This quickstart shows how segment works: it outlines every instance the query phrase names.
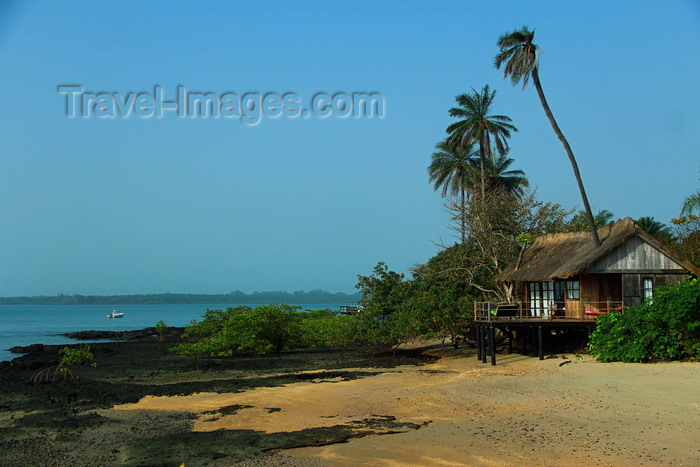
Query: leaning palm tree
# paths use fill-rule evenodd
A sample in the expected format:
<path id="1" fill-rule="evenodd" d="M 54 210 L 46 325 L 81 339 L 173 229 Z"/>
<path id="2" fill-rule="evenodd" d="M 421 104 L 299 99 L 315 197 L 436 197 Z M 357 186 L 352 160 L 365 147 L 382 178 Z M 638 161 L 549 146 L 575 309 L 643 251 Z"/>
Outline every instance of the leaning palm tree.
<path id="1" fill-rule="evenodd" d="M 595 226 L 595 222 L 585 191 L 576 160 L 569 144 L 560 129 L 550 109 L 543 92 L 538 73 L 538 59 L 539 47 L 532 42 L 534 38 L 534 32 L 523 26 L 520 30 L 516 30 L 511 33 L 504 33 L 497 42 L 500 51 L 496 56 L 494 62 L 495 67 L 499 69 L 505 62 L 504 77 L 510 77 L 513 86 L 522 81 L 523 89 L 527 86 L 530 76 L 532 78 L 542 106 L 556 135 L 563 145 L 571 163 L 576 180 L 578 184 L 592 234 L 597 245 L 601 244 Z"/>
<path id="2" fill-rule="evenodd" d="M 442 188 L 442 197 L 451 196 L 459 197 L 460 207 L 461 239 L 464 244 L 466 237 L 466 200 L 469 192 L 473 189 L 474 169 L 474 161 L 477 157 L 471 144 L 459 146 L 451 143 L 446 139 L 436 145 L 428 170 L 430 183 L 433 183 L 435 191 Z"/>
<path id="3" fill-rule="evenodd" d="M 449 110 L 451 116 L 463 119 L 450 125 L 446 130 L 449 135 L 448 140 L 453 144 L 468 145 L 478 141 L 481 172 L 481 196 L 485 196 L 485 166 L 487 157 L 493 157 L 492 146 L 495 146 L 496 151 L 500 154 L 505 154 L 508 149 L 507 139 L 512 132 L 517 132 L 517 128 L 511 124 L 512 119 L 503 115 L 489 115 L 496 91 L 491 91 L 488 85 L 485 85 L 481 92 L 477 92 L 473 87 L 471 94 L 461 94 L 455 97 L 458 106 Z"/>
<path id="4" fill-rule="evenodd" d="M 487 193 L 492 190 L 502 191 L 519 199 L 523 194 L 525 188 L 529 187 L 529 181 L 522 170 L 508 170 L 515 160 L 504 155 L 500 155 L 496 158 L 488 158 L 485 165 L 486 179 L 485 181 Z M 476 158 L 472 158 L 471 162 L 475 167 L 479 162 Z"/>

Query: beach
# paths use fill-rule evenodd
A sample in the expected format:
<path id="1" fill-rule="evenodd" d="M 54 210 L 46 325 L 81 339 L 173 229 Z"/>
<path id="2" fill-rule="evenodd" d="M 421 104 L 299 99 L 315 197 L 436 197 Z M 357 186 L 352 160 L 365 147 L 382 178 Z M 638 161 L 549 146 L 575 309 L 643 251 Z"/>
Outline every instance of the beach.
<path id="1" fill-rule="evenodd" d="M 649 364 L 598 363 L 586 355 L 559 354 L 543 360 L 517 354 L 500 355 L 497 367 L 477 362 L 474 349 L 443 347 L 435 343 L 415 343 L 411 348 L 372 356 L 358 349 L 346 351 L 328 349 L 197 362 L 167 352 L 178 336 L 172 335 L 162 344 L 152 336 L 126 343 L 94 344 L 96 368 L 77 368 L 78 381 L 54 384 L 28 385 L 25 378 L 37 368 L 1 368 L 3 399 L 0 409 L 0 465 L 222 465 L 478 465 L 488 466 L 545 465 L 700 465 L 700 364 L 684 362 Z M 40 364 L 38 354 L 23 360 L 27 367 Z"/>

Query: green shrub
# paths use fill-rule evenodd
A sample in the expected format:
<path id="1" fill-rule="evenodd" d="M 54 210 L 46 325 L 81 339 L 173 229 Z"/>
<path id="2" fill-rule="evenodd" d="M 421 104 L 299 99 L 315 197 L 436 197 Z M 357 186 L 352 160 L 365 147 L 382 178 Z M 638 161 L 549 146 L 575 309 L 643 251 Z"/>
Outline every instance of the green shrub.
<path id="1" fill-rule="evenodd" d="M 239 306 L 222 310 L 207 310 L 203 316 L 201 321 L 192 320 L 190 324 L 186 326 L 183 337 L 199 337 L 210 336 L 221 330 L 228 318 L 237 313 L 243 313 L 252 311 L 252 308 L 248 306 Z"/>
<path id="2" fill-rule="evenodd" d="M 456 343 L 457 336 L 462 335 L 470 323 L 473 299 L 466 289 L 458 274 L 452 272 L 455 268 L 450 265 L 454 255 L 454 249 L 437 255 L 426 264 L 415 268 L 412 280 L 405 280 L 403 275 L 389 270 L 385 264 L 380 262 L 375 267 L 372 276 L 359 276 L 358 288 L 362 294 L 362 312 L 353 315 L 347 324 L 347 340 L 376 347 L 396 346 L 416 338 L 443 338 L 450 337 Z"/>
<path id="3" fill-rule="evenodd" d="M 60 349 L 59 352 L 63 356 L 58 365 L 65 368 L 75 365 L 81 365 L 95 358 L 88 344 L 79 348 L 64 347 Z"/>
<path id="4" fill-rule="evenodd" d="M 265 354 L 271 352 L 319 346 L 336 345 L 343 340 L 343 332 L 341 326 L 344 318 L 329 310 L 315 310 L 307 312 L 300 311 L 300 307 L 283 304 L 252 307 L 243 306 L 221 310 L 207 310 L 201 322 L 194 321 L 186 327 L 183 337 L 192 338 L 194 342 L 182 344 L 172 348 L 172 352 L 197 358 L 208 357 L 226 357 L 241 353 Z"/>
<path id="5" fill-rule="evenodd" d="M 624 314 L 615 313 L 599 316 L 595 330 L 591 336 L 589 347 L 592 354 L 601 361 L 641 362 L 680 359 L 700 359 L 700 281 L 695 279 L 684 283 L 673 284 L 656 290 L 653 303 L 626 309 Z"/>
<path id="6" fill-rule="evenodd" d="M 168 326 L 166 324 L 162 319 L 155 324 L 155 328 L 158 335 L 161 342 L 165 340 L 165 336 L 168 330 Z"/>
<path id="7" fill-rule="evenodd" d="M 339 315 L 338 312 L 327 309 L 321 310 L 311 310 L 299 314 L 302 318 L 301 324 L 302 328 L 302 338 L 304 347 L 335 347 L 347 345 L 348 344 L 346 328 L 349 317 L 344 315 Z"/>
<path id="8" fill-rule="evenodd" d="M 59 354 L 63 355 L 58 365 L 43 369 L 32 375 L 29 381 L 35 383 L 46 382 L 53 382 L 77 379 L 77 376 L 74 376 L 70 368 L 72 366 L 82 365 L 92 360 L 94 356 L 89 346 L 87 345 L 79 348 L 64 347 L 59 350 Z M 97 363 L 92 363 L 91 366 L 96 367 Z"/>

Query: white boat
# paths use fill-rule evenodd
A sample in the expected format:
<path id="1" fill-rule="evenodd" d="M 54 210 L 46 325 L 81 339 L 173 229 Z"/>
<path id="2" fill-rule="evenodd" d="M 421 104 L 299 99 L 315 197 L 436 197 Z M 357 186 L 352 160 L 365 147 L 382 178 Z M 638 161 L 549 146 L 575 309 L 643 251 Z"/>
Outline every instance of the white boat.
<path id="1" fill-rule="evenodd" d="M 124 313 L 119 311 L 120 310 L 114 310 L 109 314 L 106 316 L 109 318 L 122 318 L 124 317 Z"/>

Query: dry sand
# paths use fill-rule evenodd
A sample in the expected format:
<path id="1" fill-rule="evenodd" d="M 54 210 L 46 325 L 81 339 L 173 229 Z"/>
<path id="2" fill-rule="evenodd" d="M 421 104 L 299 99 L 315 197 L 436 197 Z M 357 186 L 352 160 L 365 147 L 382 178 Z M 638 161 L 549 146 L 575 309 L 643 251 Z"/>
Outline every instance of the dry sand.
<path id="1" fill-rule="evenodd" d="M 387 416 L 395 417 L 397 422 L 424 424 L 421 428 L 393 434 L 365 436 L 340 444 L 294 449 L 266 458 L 265 465 L 397 465 L 455 466 L 462 465 L 504 466 L 671 465 L 700 466 L 700 363 L 630 364 L 601 364 L 588 357 L 560 356 L 542 361 L 519 355 L 500 356 L 496 367 L 479 363 L 470 350 L 435 349 L 429 352 L 443 357 L 435 364 L 392 368 L 376 376 L 350 381 L 318 380 L 271 388 L 259 388 L 235 394 L 203 393 L 179 397 L 146 397 L 138 403 L 119 406 L 111 410 L 145 409 L 186 411 L 199 414 L 193 430 L 250 429 L 268 432 L 293 431 L 316 427 L 349 424 L 357 420 Z M 244 406 L 230 415 L 211 414 L 218 409 L 232 406 Z"/>

